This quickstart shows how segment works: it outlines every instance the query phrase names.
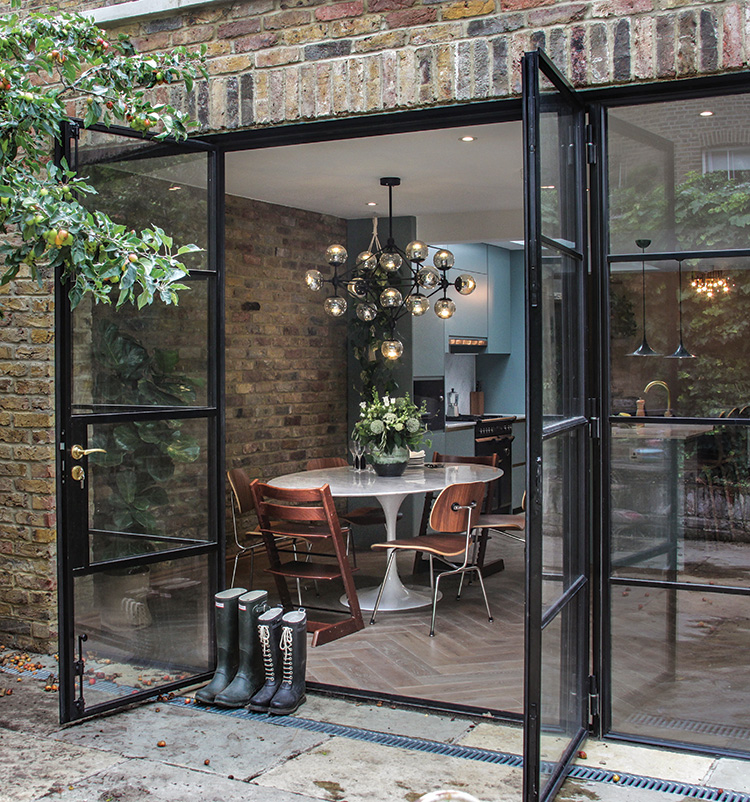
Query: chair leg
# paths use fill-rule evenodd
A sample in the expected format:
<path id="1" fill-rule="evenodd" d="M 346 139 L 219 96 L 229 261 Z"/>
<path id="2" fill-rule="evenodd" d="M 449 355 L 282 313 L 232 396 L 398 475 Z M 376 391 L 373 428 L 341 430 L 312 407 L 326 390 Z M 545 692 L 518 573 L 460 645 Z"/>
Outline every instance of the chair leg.
<path id="1" fill-rule="evenodd" d="M 460 575 L 460 579 L 458 588 L 456 600 L 459 601 L 461 597 L 462 589 L 464 578 L 466 572 L 465 571 L 461 571 Z"/>
<path id="2" fill-rule="evenodd" d="M 439 588 L 439 584 L 442 574 L 439 574 L 435 582 L 433 593 L 432 606 L 432 611 L 430 633 L 430 637 L 434 637 L 435 632 L 436 610 Z"/>
<path id="3" fill-rule="evenodd" d="M 489 623 L 493 621 L 493 618 L 490 609 L 487 596 L 483 579 L 481 571 L 478 567 L 473 567 L 476 573 L 479 580 L 487 611 Z"/>
<path id="4" fill-rule="evenodd" d="M 353 567 L 356 569 L 357 567 L 357 555 L 355 546 L 353 538 L 353 533 L 350 528 L 348 531 L 346 547 L 346 551 L 347 557 L 351 551 Z"/>
<path id="5" fill-rule="evenodd" d="M 433 570 L 433 555 L 428 552 L 429 560 L 430 587 L 433 592 L 435 587 L 435 582 Z"/>
<path id="6" fill-rule="evenodd" d="M 380 586 L 375 605 L 371 615 L 370 624 L 374 624 L 376 619 L 376 615 L 380 605 L 385 585 L 385 578 Z M 387 577 L 389 573 L 392 563 L 396 555 L 396 550 L 392 549 L 388 559 L 385 574 L 384 576 Z"/>

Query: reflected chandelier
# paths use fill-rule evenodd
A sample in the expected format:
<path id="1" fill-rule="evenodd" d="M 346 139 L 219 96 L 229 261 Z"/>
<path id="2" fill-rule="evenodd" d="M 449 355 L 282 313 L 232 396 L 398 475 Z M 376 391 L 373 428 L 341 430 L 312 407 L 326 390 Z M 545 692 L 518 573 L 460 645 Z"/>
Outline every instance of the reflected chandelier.
<path id="1" fill-rule="evenodd" d="M 452 286 L 460 295 L 469 295 L 476 287 L 476 280 L 470 274 L 461 274 L 454 281 L 447 278 L 448 271 L 454 268 L 454 256 L 451 251 L 426 244 L 418 240 L 410 242 L 403 250 L 396 245 L 393 236 L 393 211 L 392 201 L 393 187 L 401 184 L 399 177 L 382 177 L 379 184 L 389 188 L 388 238 L 383 248 L 378 238 L 378 218 L 374 216 L 372 237 L 368 249 L 358 254 L 354 264 L 350 269 L 346 268 L 348 253 L 342 245 L 332 244 L 326 249 L 326 259 L 333 270 L 333 275 L 326 279 L 318 269 L 309 269 L 304 277 L 308 288 L 318 292 L 328 283 L 333 291 L 324 301 L 324 309 L 331 317 L 340 317 L 346 313 L 348 306 L 347 295 L 354 299 L 356 316 L 364 322 L 372 322 L 379 314 L 390 335 L 381 345 L 381 353 L 388 359 L 397 359 L 403 354 L 403 344 L 396 338 L 396 325 L 399 319 L 408 313 L 415 317 L 423 316 L 430 308 L 430 297 L 442 293 L 432 307 L 439 318 L 446 320 L 452 317 L 456 309 L 454 301 L 446 295 Z M 432 266 L 424 264 L 428 257 L 430 248 L 435 251 Z"/>

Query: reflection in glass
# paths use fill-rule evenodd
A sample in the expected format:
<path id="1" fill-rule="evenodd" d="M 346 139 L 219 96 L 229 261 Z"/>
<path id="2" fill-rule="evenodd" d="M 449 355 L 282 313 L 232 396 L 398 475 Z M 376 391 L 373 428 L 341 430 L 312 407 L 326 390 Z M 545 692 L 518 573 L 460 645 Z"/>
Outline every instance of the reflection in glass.
<path id="1" fill-rule="evenodd" d="M 619 584 L 613 586 L 612 601 L 612 725 L 615 732 L 725 749 L 750 750 L 750 727 L 746 716 L 750 705 L 750 674 L 747 670 L 747 655 L 750 648 L 750 619 L 747 596 L 668 589 L 648 588 Z"/>
<path id="2" fill-rule="evenodd" d="M 105 450 L 88 456 L 88 481 L 91 529 L 90 540 L 90 561 L 96 562 L 140 555 L 205 541 L 208 532 L 207 425 L 205 420 L 172 420 L 128 421 L 115 424 L 97 424 L 89 427 L 88 446 Z"/>
<path id="3" fill-rule="evenodd" d="M 612 486 L 611 495 L 612 541 L 611 554 L 613 575 L 617 577 L 677 581 L 750 588 L 750 428 L 742 426 L 623 424 L 612 427 Z"/>
<path id="4" fill-rule="evenodd" d="M 210 669 L 208 633 L 210 598 L 208 556 L 159 562 L 127 571 L 119 569 L 74 578 L 75 633 L 86 634 L 84 696 L 87 707 L 144 689 L 158 690 L 159 686 Z"/>

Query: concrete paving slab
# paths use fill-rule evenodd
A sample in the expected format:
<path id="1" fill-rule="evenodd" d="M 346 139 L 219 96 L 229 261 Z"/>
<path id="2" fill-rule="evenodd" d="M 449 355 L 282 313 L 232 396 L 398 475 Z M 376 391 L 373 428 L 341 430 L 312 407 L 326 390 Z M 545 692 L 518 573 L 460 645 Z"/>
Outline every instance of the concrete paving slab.
<path id="1" fill-rule="evenodd" d="M 5 673 L 0 673 L 0 688 L 7 693 L 0 698 L 0 728 L 19 731 L 32 732 L 37 735 L 50 732 L 59 727 L 59 698 L 57 693 L 44 691 L 49 681 L 38 676 L 21 676 Z M 12 691 L 11 695 L 7 695 L 8 690 Z"/>
<path id="2" fill-rule="evenodd" d="M 72 788 L 66 785 L 51 790 L 45 796 L 34 799 L 55 800 L 61 802 L 195 802 L 299 802 L 319 802 L 319 798 L 313 798 L 237 780 L 232 780 L 207 773 L 145 760 L 131 760 L 75 783 Z"/>
<path id="3" fill-rule="evenodd" d="M 386 704 L 380 705 L 354 702 L 308 693 L 306 702 L 295 715 L 303 718 L 418 738 L 425 738 L 442 742 L 453 742 L 464 734 L 470 725 L 470 720 L 454 716 L 442 716 L 413 710 L 395 709 Z"/>
<path id="4" fill-rule="evenodd" d="M 71 745 L 25 733 L 0 729 L 0 802 L 26 802 L 36 799 L 54 787 L 77 783 L 88 775 L 116 764 L 122 760 L 121 756 L 76 745 Z"/>
<path id="5" fill-rule="evenodd" d="M 459 789 L 473 795 L 483 802 L 519 802 L 522 785 L 522 774 L 518 769 L 439 755 L 423 753 L 341 738 L 334 739 L 256 778 L 258 784 L 333 801 L 360 802 L 414 802 L 427 792 L 445 788 Z"/>
<path id="6" fill-rule="evenodd" d="M 458 743 L 468 746 L 519 755 L 523 754 L 523 732 L 522 727 L 501 723 L 483 722 L 470 729 L 459 739 Z"/>
<path id="7" fill-rule="evenodd" d="M 566 780 L 555 798 L 555 802 L 678 802 L 679 797 L 661 792 L 592 782 L 585 782 L 577 780 Z"/>
<path id="8" fill-rule="evenodd" d="M 701 783 L 706 777 L 713 763 L 713 758 L 615 742 L 607 742 L 588 739 L 582 748 L 587 758 L 576 758 L 575 763 L 588 766 L 594 766 L 652 777 L 689 783 Z"/>
<path id="9" fill-rule="evenodd" d="M 726 789 L 730 789 L 737 792 L 750 793 L 750 761 L 724 758 L 719 758 L 707 776 L 706 783 L 708 785 Z"/>
<path id="10" fill-rule="evenodd" d="M 187 709 L 162 703 L 133 709 L 119 714 L 86 722 L 56 733 L 54 737 L 64 742 L 120 754 L 128 758 L 142 758 L 200 770 L 205 770 L 204 760 L 210 760 L 208 771 L 226 776 L 230 774 L 241 779 L 248 779 L 324 742 L 330 736 L 254 721 L 237 719 L 200 710 L 197 706 Z"/>

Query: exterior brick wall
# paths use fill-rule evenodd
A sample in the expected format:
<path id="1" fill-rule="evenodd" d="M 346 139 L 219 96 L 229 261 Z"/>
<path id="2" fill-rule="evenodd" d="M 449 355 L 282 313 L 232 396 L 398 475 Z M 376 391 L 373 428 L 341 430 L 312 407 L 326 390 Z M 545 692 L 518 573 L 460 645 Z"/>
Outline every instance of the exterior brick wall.
<path id="1" fill-rule="evenodd" d="M 324 313 L 321 295 L 311 293 L 300 279 L 308 268 L 321 268 L 322 256 L 329 243 L 346 241 L 346 222 L 335 217 L 229 196 L 226 211 L 226 455 L 228 468 L 242 467 L 251 478 L 269 479 L 276 475 L 302 470 L 311 457 L 347 456 L 347 410 L 346 326 L 343 320 L 335 321 Z"/>
<path id="2" fill-rule="evenodd" d="M 167 49 L 176 45 L 206 45 L 211 81 L 198 86 L 187 100 L 177 88 L 170 99 L 187 106 L 205 129 L 212 131 L 515 96 L 521 90 L 520 59 L 524 51 L 542 46 L 577 87 L 670 79 L 738 70 L 748 65 L 750 13 L 740 2 L 695 3 L 688 0 L 593 0 L 589 2 L 557 2 L 550 0 L 350 0 L 242 0 L 238 2 L 216 2 L 175 15 L 123 21 L 110 30 L 129 33 L 141 49 Z M 60 5 L 85 10 L 105 5 L 97 0 Z"/>
<path id="3" fill-rule="evenodd" d="M 21 276 L 10 285 L 0 289 L 0 301 L 4 314 L 0 321 L 0 642 L 43 652 L 56 649 L 56 582 L 55 541 L 56 537 L 54 459 L 54 397 L 53 290 L 51 280 L 42 285 Z"/>

